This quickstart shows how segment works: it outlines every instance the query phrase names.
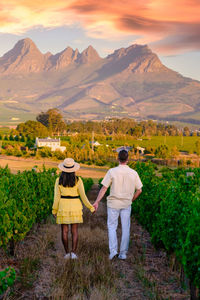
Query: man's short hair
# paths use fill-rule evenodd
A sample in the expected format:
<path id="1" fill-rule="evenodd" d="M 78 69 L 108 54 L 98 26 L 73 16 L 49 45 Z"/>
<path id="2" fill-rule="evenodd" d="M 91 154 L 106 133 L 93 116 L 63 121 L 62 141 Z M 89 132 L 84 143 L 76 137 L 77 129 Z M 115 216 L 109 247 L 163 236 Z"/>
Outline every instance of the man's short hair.
<path id="1" fill-rule="evenodd" d="M 119 161 L 123 163 L 127 161 L 128 159 L 128 151 L 124 150 L 121 150 L 118 155 L 118 157 Z"/>

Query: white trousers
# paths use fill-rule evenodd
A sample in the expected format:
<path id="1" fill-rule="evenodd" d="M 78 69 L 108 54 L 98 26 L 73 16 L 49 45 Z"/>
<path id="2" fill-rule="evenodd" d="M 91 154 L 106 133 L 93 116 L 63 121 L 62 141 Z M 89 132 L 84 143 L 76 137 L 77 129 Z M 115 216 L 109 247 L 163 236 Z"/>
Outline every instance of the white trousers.
<path id="1" fill-rule="evenodd" d="M 128 250 L 130 235 L 130 224 L 131 206 L 127 207 L 129 208 L 121 209 L 115 209 L 108 207 L 107 208 L 107 224 L 108 228 L 109 248 L 111 256 L 112 254 L 114 255 L 118 253 L 118 247 L 117 232 L 116 232 L 118 225 L 118 219 L 120 215 L 121 220 L 122 230 L 122 234 L 120 248 L 120 255 L 125 255 L 125 257 Z"/>

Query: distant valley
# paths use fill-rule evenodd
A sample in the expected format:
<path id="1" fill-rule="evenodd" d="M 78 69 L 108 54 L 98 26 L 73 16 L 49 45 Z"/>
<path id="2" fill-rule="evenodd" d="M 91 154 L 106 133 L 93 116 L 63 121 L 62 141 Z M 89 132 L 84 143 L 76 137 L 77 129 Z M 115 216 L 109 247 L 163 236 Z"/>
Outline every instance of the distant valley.
<path id="1" fill-rule="evenodd" d="M 91 45 L 81 53 L 76 49 L 68 47 L 61 52 L 54 55 L 50 53 L 42 54 L 32 40 L 25 39 L 19 41 L 12 49 L 0 58 L 0 124 L 13 125 L 28 119 L 32 119 L 40 112 L 55 107 L 59 109 L 67 120 L 79 119 L 84 120 L 97 120 L 112 117 L 128 117 L 137 119 L 184 120 L 193 123 L 200 124 L 200 82 L 184 77 L 163 65 L 156 54 L 146 45 L 134 45 L 116 50 L 105 58 L 101 58 Z"/>

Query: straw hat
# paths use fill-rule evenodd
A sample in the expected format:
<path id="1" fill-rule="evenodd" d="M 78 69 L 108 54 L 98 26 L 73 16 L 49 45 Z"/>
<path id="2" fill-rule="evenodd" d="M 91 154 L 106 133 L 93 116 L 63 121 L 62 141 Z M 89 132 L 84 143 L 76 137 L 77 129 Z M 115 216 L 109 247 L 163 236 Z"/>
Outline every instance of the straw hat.
<path id="1" fill-rule="evenodd" d="M 77 171 L 80 167 L 80 165 L 73 160 L 75 159 L 70 158 L 66 158 L 63 162 L 58 165 L 58 168 L 64 172 L 70 173 L 73 172 Z"/>

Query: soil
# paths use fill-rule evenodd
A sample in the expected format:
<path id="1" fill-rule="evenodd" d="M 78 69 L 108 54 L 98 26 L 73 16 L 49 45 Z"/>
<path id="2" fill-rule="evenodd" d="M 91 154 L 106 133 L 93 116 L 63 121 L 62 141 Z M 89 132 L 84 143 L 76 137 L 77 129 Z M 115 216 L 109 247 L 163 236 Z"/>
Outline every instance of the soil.
<path id="1" fill-rule="evenodd" d="M 59 162 L 44 158 L 44 159 L 25 158 L 12 156 L 0 155 L 0 167 L 5 167 L 7 164 L 10 169 L 12 173 L 16 173 L 19 171 L 30 170 L 34 167 L 36 166 L 40 169 L 42 169 L 44 165 L 47 169 L 50 168 L 57 168 Z M 81 168 L 80 169 L 77 173 L 78 176 L 96 178 L 103 178 L 107 170 L 105 167 L 86 166 L 81 164 Z"/>

